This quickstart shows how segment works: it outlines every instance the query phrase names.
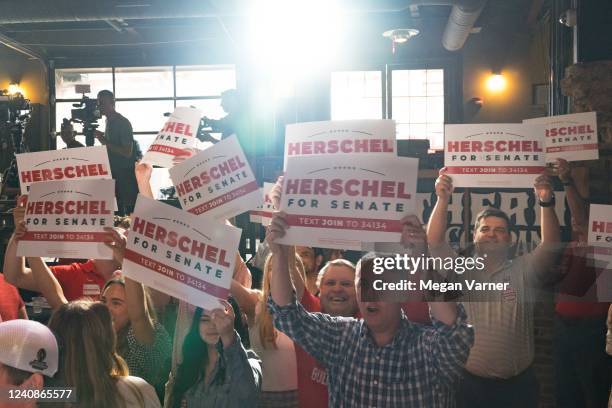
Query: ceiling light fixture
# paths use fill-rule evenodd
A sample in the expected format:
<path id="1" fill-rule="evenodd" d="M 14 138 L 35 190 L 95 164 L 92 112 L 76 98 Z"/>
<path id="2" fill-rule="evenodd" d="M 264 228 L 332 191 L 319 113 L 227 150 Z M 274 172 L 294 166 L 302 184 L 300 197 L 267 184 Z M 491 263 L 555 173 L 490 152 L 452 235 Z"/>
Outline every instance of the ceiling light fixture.
<path id="1" fill-rule="evenodd" d="M 415 29 L 394 29 L 386 31 L 382 34 L 385 37 L 390 39 L 392 43 L 392 49 L 393 55 L 395 52 L 397 44 L 402 44 L 406 42 L 411 38 L 419 34 L 419 30 Z"/>

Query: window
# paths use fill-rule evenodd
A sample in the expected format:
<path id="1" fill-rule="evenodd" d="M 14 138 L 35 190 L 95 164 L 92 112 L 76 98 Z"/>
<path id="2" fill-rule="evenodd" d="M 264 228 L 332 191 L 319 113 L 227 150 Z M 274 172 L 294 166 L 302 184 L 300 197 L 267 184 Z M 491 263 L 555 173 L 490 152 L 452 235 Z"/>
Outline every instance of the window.
<path id="1" fill-rule="evenodd" d="M 56 99 L 80 99 L 82 95 L 75 92 L 75 85 L 90 85 L 91 89 L 89 96 L 95 95 L 100 91 L 104 89 L 113 89 L 113 81 L 112 68 L 96 68 L 94 69 L 59 69 L 55 70 L 55 91 Z"/>
<path id="2" fill-rule="evenodd" d="M 222 118 L 225 114 L 220 105 L 220 95 L 224 90 L 236 88 L 235 68 L 231 65 L 217 65 L 211 66 L 119 67 L 87 69 L 55 69 L 56 97 L 55 113 L 56 123 L 56 132 L 60 131 L 63 118 L 71 118 L 72 105 L 81 100 L 81 94 L 76 94 L 74 86 L 78 84 L 90 84 L 91 92 L 87 95 L 93 99 L 101 89 L 112 90 L 116 96 L 116 110 L 130 120 L 134 131 L 134 137 L 139 143 L 143 152 L 147 150 L 166 120 L 165 113 L 171 113 L 176 106 L 193 106 L 199 108 L 204 116 L 215 119 Z M 167 169 L 155 169 L 152 181 L 153 187 L 166 187 L 171 185 Z M 78 132 L 77 140 L 85 145 L 85 138 L 82 134 L 82 125 L 75 123 L 73 128 Z M 102 118 L 99 122 L 98 130 L 104 131 L 106 119 Z M 59 136 L 57 140 L 57 149 L 66 147 Z M 208 147 L 210 143 L 197 142 L 197 147 L 201 149 Z M 219 139 L 219 134 L 212 134 Z"/>
<path id="3" fill-rule="evenodd" d="M 139 67 L 135 68 L 131 67 L 129 68 L 115 68 L 115 97 L 119 99 L 124 98 L 174 97 L 173 82 L 173 74 L 172 67 Z"/>
<path id="4" fill-rule="evenodd" d="M 233 66 L 176 66 L 176 95 L 180 97 L 190 97 L 208 95 L 219 95 L 225 90 L 235 88 L 236 85 L 235 70 Z"/>
<path id="5" fill-rule="evenodd" d="M 444 69 L 391 69 L 385 79 L 380 71 L 345 71 L 332 73 L 331 82 L 331 120 L 350 119 L 395 118 L 396 125 L 397 139 L 429 139 L 431 149 L 439 149 L 443 147 L 445 111 Z M 383 89 L 387 89 L 387 95 L 383 95 Z M 383 82 L 388 80 L 390 87 Z"/>
<path id="6" fill-rule="evenodd" d="M 392 70 L 391 85 L 391 118 L 397 121 L 397 139 L 429 139 L 431 148 L 437 149 L 443 147 L 444 109 L 444 77 L 442 69 L 429 69 L 427 70 Z"/>
<path id="7" fill-rule="evenodd" d="M 382 71 L 345 71 L 343 72 L 333 72 L 331 79 L 331 120 L 368 119 L 383 119 L 382 98 Z"/>

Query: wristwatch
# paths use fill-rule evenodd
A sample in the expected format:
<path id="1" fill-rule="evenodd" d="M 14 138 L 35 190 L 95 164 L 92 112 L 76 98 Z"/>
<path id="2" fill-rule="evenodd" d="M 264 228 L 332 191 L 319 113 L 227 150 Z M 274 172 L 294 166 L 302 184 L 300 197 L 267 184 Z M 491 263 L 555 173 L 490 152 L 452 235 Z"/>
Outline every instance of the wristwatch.
<path id="1" fill-rule="evenodd" d="M 551 197 L 550 201 L 546 202 L 544 202 L 538 199 L 539 205 L 542 207 L 550 207 L 554 206 L 556 202 L 554 192 Z"/>

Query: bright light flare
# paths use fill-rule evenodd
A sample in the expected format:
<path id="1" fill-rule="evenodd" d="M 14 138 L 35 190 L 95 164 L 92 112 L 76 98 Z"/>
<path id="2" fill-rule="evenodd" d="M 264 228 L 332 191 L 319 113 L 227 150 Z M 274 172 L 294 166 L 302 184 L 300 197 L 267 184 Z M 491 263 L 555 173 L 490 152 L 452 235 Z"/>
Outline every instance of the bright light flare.
<path id="1" fill-rule="evenodd" d="M 15 95 L 19 93 L 21 93 L 23 96 L 23 92 L 17 83 L 12 83 L 10 84 L 9 85 L 7 90 L 10 95 Z"/>
<path id="2" fill-rule="evenodd" d="M 491 92 L 499 92 L 503 91 L 506 87 L 506 80 L 503 75 L 499 74 L 493 74 L 487 79 L 486 84 L 487 89 Z"/>
<path id="3" fill-rule="evenodd" d="M 327 0 L 311 0 L 307 2 L 295 0 L 257 0 L 254 4 L 250 14 L 249 29 L 250 50 L 254 61 L 260 65 L 277 69 L 291 69 L 295 72 L 306 73 L 314 68 L 322 66 L 330 62 L 336 53 L 342 38 L 344 27 L 343 18 L 335 2 Z"/>

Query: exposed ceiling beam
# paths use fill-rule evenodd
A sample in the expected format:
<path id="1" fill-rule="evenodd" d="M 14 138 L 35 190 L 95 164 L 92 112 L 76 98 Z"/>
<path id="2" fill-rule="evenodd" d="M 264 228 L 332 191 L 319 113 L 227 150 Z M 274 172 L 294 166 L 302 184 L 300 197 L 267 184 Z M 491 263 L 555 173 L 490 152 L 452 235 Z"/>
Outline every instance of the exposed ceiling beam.
<path id="1" fill-rule="evenodd" d="M 12 38 L 7 36 L 0 32 L 0 43 L 6 46 L 27 56 L 30 58 L 38 60 L 46 64 L 46 57 L 42 54 L 24 45 Z"/>
<path id="2" fill-rule="evenodd" d="M 236 16 L 245 15 L 250 8 L 250 0 L 154 0 L 130 1 L 70 0 L 20 0 L 18 8 L 12 1 L 0 1 L 0 24 L 38 23 L 49 22 L 87 21 L 146 19 L 191 18 Z M 457 4 L 458 0 L 340 0 L 338 4 L 340 9 L 350 13 L 389 12 L 403 11 L 412 6 L 445 6 Z"/>

